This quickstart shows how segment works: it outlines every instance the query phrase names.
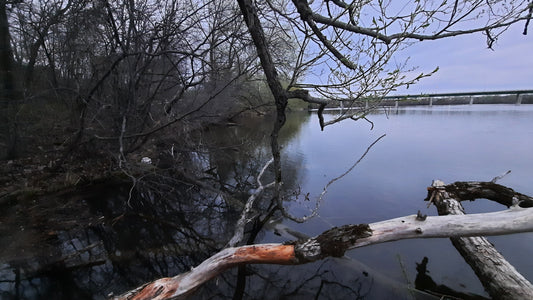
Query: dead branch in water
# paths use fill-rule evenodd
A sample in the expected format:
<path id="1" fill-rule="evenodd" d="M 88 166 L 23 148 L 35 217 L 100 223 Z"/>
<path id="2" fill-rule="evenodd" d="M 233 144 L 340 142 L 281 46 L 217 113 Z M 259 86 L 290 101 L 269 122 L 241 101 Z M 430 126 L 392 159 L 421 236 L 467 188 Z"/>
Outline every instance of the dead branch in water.
<path id="1" fill-rule="evenodd" d="M 368 224 L 348 225 L 332 228 L 317 236 L 305 240 L 280 244 L 262 244 L 227 248 L 217 253 L 190 271 L 173 277 L 159 279 L 127 292 L 113 299 L 179 299 L 184 298 L 192 293 L 204 283 L 217 276 L 226 269 L 245 264 L 274 264 L 297 265 L 315 261 L 330 257 L 342 257 L 347 250 L 395 240 L 418 238 L 470 237 L 508 234 L 533 231 L 533 210 L 515 205 L 508 209 L 499 212 L 465 215 L 422 216 L 418 214 Z M 441 201 L 444 197 L 437 195 L 436 200 Z M 432 187 L 429 192 L 433 192 L 436 187 Z"/>
<path id="2" fill-rule="evenodd" d="M 516 270 L 494 247 L 485 237 L 478 236 L 476 237 L 450 237 L 452 243 L 465 260 L 471 267 L 479 278 L 485 289 L 493 299 L 533 299 L 533 285 Z M 442 181 L 435 180 L 429 190 L 440 215 L 465 215 L 464 209 L 460 203 L 461 200 L 473 200 L 479 198 L 489 199 L 508 206 L 514 207 L 523 206 L 530 207 L 532 199 L 528 196 L 518 193 L 511 189 L 497 184 L 493 181 L 489 182 L 457 182 L 446 186 Z M 508 223 L 506 227 L 512 227 L 512 223 Z"/>

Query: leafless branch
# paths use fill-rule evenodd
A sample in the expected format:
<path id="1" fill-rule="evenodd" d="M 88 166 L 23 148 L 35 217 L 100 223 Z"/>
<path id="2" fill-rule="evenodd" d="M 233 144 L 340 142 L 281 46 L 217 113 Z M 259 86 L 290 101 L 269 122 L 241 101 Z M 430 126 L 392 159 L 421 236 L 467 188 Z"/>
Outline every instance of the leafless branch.
<path id="1" fill-rule="evenodd" d="M 228 247 L 233 247 L 237 245 L 243 238 L 244 233 L 244 229 L 246 225 L 250 220 L 248 216 L 252 210 L 254 204 L 256 199 L 261 196 L 261 195 L 265 189 L 274 186 L 275 182 L 270 183 L 265 185 L 262 184 L 261 179 L 265 172 L 268 167 L 273 163 L 273 158 L 264 165 L 257 177 L 256 181 L 258 186 L 250 195 L 244 207 L 240 217 L 235 227 L 235 232 L 233 236 L 228 243 Z"/>
<path id="2" fill-rule="evenodd" d="M 335 178 L 329 181 L 323 189 L 323 190 L 315 202 L 315 207 L 308 216 L 301 217 L 297 217 L 292 215 L 283 207 L 281 208 L 284 216 L 295 222 L 302 223 L 314 217 L 318 214 L 318 211 L 329 186 L 338 180 L 342 178 L 351 172 L 364 158 L 375 144 L 380 140 L 386 136 L 385 134 L 379 137 L 373 142 L 369 145 L 365 151 L 353 165 L 343 173 Z"/>

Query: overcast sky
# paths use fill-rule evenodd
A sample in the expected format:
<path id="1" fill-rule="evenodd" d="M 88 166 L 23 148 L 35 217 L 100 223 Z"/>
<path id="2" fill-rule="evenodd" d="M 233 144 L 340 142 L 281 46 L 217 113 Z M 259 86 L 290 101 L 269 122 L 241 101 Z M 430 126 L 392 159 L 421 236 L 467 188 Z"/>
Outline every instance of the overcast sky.
<path id="1" fill-rule="evenodd" d="M 392 94 L 411 94 L 479 91 L 492 91 L 533 89 L 533 29 L 530 25 L 528 36 L 521 35 L 525 24 L 516 24 L 499 38 L 498 42 L 493 47 L 494 51 L 487 48 L 486 37 L 480 33 L 471 35 L 435 41 L 426 41 L 419 43 L 405 50 L 398 58 L 410 56 L 411 65 L 419 67 L 417 74 L 422 71 L 430 72 L 438 66 L 440 70 L 430 78 L 425 78 L 419 83 L 410 87 L 406 90 L 399 90 Z"/>

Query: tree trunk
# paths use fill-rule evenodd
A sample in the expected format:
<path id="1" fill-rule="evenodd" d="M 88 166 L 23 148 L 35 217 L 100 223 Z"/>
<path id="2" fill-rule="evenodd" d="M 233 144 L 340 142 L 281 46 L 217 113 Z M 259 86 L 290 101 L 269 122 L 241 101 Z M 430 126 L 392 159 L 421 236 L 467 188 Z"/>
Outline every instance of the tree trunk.
<path id="1" fill-rule="evenodd" d="M 451 240 L 453 245 L 459 252 L 474 271 L 489 294 L 494 299 L 533 299 L 533 285 L 518 272 L 493 246 L 485 237 L 452 237 Z M 513 190 L 493 183 L 455 183 L 445 187 L 444 182 L 435 180 L 429 192 L 434 193 L 432 197 L 440 215 L 465 215 L 464 210 L 458 199 L 469 199 L 478 198 L 497 199 L 496 201 L 508 205 L 512 205 L 512 198 L 522 198 L 525 204 L 530 197 L 514 192 Z M 461 198 L 448 190 L 457 192 L 462 195 Z M 457 186 L 463 187 L 459 190 Z"/>
<path id="2" fill-rule="evenodd" d="M 4 156 L 7 158 L 11 158 L 16 157 L 18 136 L 15 120 L 16 106 L 16 90 L 14 77 L 13 54 L 11 47 L 11 43 L 7 13 L 6 1 L 0 1 L 0 86 L 1 120 L 3 129 L 0 136 L 4 136 L 5 146 L 5 152 L 0 154 L 0 156 Z"/>
<path id="3" fill-rule="evenodd" d="M 274 191 L 274 196 L 277 200 L 278 205 L 281 211 L 286 217 L 290 217 L 284 209 L 282 201 L 279 193 L 282 180 L 280 147 L 278 141 L 278 136 L 281 129 L 286 121 L 286 116 L 285 112 L 288 102 L 288 97 L 286 92 L 281 85 L 275 65 L 269 50 L 262 26 L 254 3 L 250 0 L 237 0 L 240 9 L 255 47 L 270 90 L 274 98 L 276 107 L 276 120 L 271 135 L 271 149 L 274 161 L 273 162 L 275 177 L 275 183 L 276 187 Z"/>

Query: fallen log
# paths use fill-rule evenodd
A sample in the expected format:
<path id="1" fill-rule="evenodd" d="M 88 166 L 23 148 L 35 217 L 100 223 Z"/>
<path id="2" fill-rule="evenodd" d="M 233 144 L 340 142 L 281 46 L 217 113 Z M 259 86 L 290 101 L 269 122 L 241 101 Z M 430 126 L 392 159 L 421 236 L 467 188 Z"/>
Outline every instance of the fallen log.
<path id="1" fill-rule="evenodd" d="M 487 292 L 494 299 L 533 299 L 533 285 L 516 270 L 494 247 L 485 237 L 450 237 L 452 243 L 465 260 L 472 268 Z M 434 203 L 438 210 L 439 215 L 465 215 L 464 209 L 459 200 L 473 200 L 479 198 L 490 199 L 511 207 L 521 205 L 531 207 L 531 197 L 515 192 L 511 189 L 491 182 L 458 182 L 446 186 L 442 181 L 435 180 L 429 190 Z M 512 222 L 507 225 L 512 227 Z"/>
<path id="2" fill-rule="evenodd" d="M 347 250 L 379 243 L 412 238 L 433 238 L 496 235 L 533 231 L 533 209 L 529 208 L 512 207 L 509 209 L 498 212 L 467 215 L 452 215 L 428 217 L 417 215 L 412 215 L 369 224 L 347 225 L 330 229 L 319 235 L 305 240 L 292 242 L 284 244 L 263 244 L 226 248 L 206 260 L 198 266 L 190 271 L 170 278 L 162 278 L 146 284 L 112 299 L 181 299 L 189 295 L 201 285 L 229 268 L 244 264 L 277 264 L 296 265 L 315 261 L 328 257 L 342 257 Z"/>

